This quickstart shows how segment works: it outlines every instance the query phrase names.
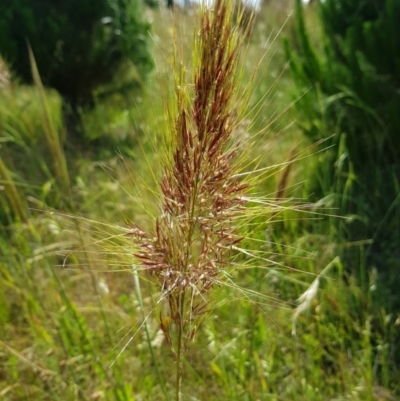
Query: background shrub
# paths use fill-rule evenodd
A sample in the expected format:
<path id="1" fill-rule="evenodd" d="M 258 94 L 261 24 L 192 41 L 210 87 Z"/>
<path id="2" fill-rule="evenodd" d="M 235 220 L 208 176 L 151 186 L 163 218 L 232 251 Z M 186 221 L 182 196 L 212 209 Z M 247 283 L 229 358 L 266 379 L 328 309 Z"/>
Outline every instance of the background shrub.
<path id="1" fill-rule="evenodd" d="M 313 43 L 307 31 L 301 0 L 296 1 L 295 30 L 291 44 L 286 43 L 288 54 L 296 53 L 291 70 L 301 94 L 311 88 L 311 92 L 305 96 L 297 103 L 302 128 L 305 134 L 314 141 L 325 138 L 330 138 L 322 146 L 333 145 L 317 166 L 313 190 L 318 197 L 330 194 L 329 199 L 334 199 L 334 206 L 339 208 L 342 215 L 349 216 L 351 220 L 336 219 L 334 235 L 339 239 L 343 237 L 347 244 L 344 254 L 350 256 L 348 266 L 354 270 L 364 264 L 370 268 L 377 268 L 384 283 L 381 289 L 389 290 L 393 296 L 387 299 L 394 306 L 400 306 L 400 299 L 395 287 L 399 284 L 398 263 L 399 254 L 400 210 L 399 205 L 400 149 L 398 145 L 400 132 L 400 41 L 400 0 L 377 1 L 371 0 L 327 0 L 318 4 L 319 18 L 322 28 L 322 42 Z"/>
<path id="2" fill-rule="evenodd" d="M 74 105 L 91 102 L 93 91 L 101 85 L 109 82 L 126 63 L 134 65 L 136 71 L 129 83 L 137 85 L 151 68 L 152 63 L 148 50 L 148 34 L 149 25 L 143 18 L 141 0 L 99 0 L 94 2 L 87 0 L 75 0 L 56 2 L 49 0 L 5 0 L 0 3 L 0 53 L 10 62 L 15 73 L 25 82 L 31 82 L 31 74 L 27 48 L 27 40 L 31 44 L 42 79 L 45 85 L 55 88 Z"/>

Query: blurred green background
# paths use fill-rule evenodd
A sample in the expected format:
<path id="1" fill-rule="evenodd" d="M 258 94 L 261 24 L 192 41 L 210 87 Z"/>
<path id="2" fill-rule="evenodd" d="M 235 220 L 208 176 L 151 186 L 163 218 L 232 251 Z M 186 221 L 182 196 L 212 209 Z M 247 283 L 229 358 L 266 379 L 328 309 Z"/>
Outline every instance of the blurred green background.
<path id="1" fill-rule="evenodd" d="M 174 380 L 173 358 L 151 309 L 157 291 L 143 279 L 140 286 L 132 271 L 130 250 L 121 239 L 121 228 L 146 221 L 145 210 L 154 207 L 153 192 L 160 174 L 158 142 L 168 124 L 167 104 L 173 102 L 171 66 L 175 47 L 185 52 L 188 71 L 196 18 L 196 5 L 168 8 L 167 4 L 137 0 L 62 1 L 1 0 L 0 13 L 0 400 L 172 400 Z M 256 135 L 254 158 L 260 157 L 263 166 L 273 166 L 271 177 L 256 189 L 258 194 L 292 206 L 259 225 L 257 247 L 269 255 L 264 266 L 235 273 L 234 282 L 255 294 L 249 301 L 239 288 L 219 288 L 216 295 L 217 308 L 204 323 L 186 356 L 183 400 L 397 400 L 400 395 L 400 83 L 400 0 L 327 0 L 304 5 L 298 0 L 264 0 L 257 10 L 243 61 L 242 85 L 254 80 L 248 113 L 235 135 Z M 302 314 L 295 300 L 305 293 L 311 295 Z M 315 278 L 322 273 L 317 293 Z"/>

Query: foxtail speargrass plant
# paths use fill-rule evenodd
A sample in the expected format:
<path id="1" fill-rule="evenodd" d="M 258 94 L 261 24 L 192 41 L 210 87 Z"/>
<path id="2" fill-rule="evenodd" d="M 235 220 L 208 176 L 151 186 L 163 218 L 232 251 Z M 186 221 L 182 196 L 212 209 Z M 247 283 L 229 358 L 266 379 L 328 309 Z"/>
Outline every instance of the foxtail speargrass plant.
<path id="1" fill-rule="evenodd" d="M 183 69 L 178 69 L 176 77 L 176 101 L 177 113 L 171 124 L 168 139 L 173 144 L 168 146 L 171 151 L 165 161 L 161 180 L 160 213 L 154 220 L 154 230 L 147 231 L 137 226 L 129 232 L 138 250 L 134 253 L 138 269 L 145 270 L 160 288 L 162 297 L 168 304 L 168 316 L 160 315 L 160 326 L 176 355 L 176 401 L 181 399 L 184 354 L 204 318 L 212 308 L 212 289 L 223 281 L 236 246 L 242 239 L 237 230 L 238 223 L 246 212 L 248 182 L 243 182 L 237 161 L 239 140 L 232 135 L 240 120 L 238 66 L 243 34 L 239 32 L 239 22 L 234 20 L 233 7 L 229 0 L 217 0 L 211 8 L 202 7 L 200 29 L 195 41 L 195 52 L 192 82 L 187 82 Z"/>

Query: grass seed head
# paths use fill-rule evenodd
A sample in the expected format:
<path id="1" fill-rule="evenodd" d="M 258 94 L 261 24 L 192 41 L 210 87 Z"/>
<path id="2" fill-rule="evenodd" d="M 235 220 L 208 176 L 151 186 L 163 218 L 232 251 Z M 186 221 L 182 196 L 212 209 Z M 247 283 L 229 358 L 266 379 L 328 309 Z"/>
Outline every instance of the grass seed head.
<path id="1" fill-rule="evenodd" d="M 165 164 L 160 184 L 161 194 L 160 216 L 156 218 L 154 231 L 146 233 L 137 227 L 132 233 L 139 250 L 135 255 L 139 263 L 155 278 L 170 306 L 171 319 L 178 325 L 186 327 L 186 340 L 193 338 L 198 326 L 194 321 L 208 311 L 209 298 L 207 294 L 220 279 L 227 263 L 233 246 L 241 240 L 236 231 L 235 218 L 243 211 L 246 201 L 243 195 L 248 186 L 238 178 L 234 164 L 237 154 L 237 147 L 232 134 L 239 115 L 237 111 L 238 95 L 237 70 L 240 46 L 239 31 L 233 21 L 232 5 L 228 1 L 218 0 L 211 9 L 203 8 L 201 16 L 201 25 L 195 44 L 198 56 L 193 61 L 193 82 L 187 85 L 181 75 L 176 83 L 177 114 L 171 128 L 174 145 L 170 162 Z M 168 333 L 165 326 L 163 332 Z"/>

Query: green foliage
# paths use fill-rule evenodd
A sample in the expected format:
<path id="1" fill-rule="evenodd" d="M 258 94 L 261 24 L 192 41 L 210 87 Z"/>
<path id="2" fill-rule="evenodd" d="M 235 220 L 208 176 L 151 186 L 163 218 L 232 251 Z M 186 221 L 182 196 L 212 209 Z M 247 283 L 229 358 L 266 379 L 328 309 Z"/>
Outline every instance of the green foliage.
<path id="1" fill-rule="evenodd" d="M 294 49 L 295 56 L 291 69 L 300 94 L 311 88 L 311 92 L 297 103 L 300 116 L 300 124 L 306 135 L 314 141 L 328 139 L 323 146 L 334 144 L 317 167 L 318 183 L 314 189 L 318 197 L 334 194 L 336 208 L 340 208 L 340 214 L 353 217 L 348 222 L 338 221 L 339 235 L 351 242 L 366 240 L 372 242 L 365 254 L 367 266 L 375 266 L 386 275 L 385 279 L 387 287 L 398 274 L 394 259 L 400 256 L 398 247 L 400 227 L 399 189 L 400 157 L 399 137 L 400 127 L 400 27 L 398 23 L 400 16 L 400 0 L 377 1 L 367 0 L 327 0 L 319 4 L 319 15 L 322 26 L 322 43 L 313 43 L 307 28 L 302 5 L 300 0 L 296 2 L 295 23 L 295 34 L 292 41 L 292 47 L 286 42 L 287 53 L 291 55 Z"/>
<path id="2" fill-rule="evenodd" d="M 133 64 L 138 72 L 130 84 L 139 85 L 141 80 L 152 67 L 152 63 L 148 50 L 148 36 L 149 24 L 143 20 L 141 0 L 102 0 L 94 2 L 87 0 L 75 0 L 56 2 L 49 0 L 5 0 L 0 3 L 0 52 L 11 64 L 13 69 L 23 81 L 31 82 L 31 68 L 28 57 L 27 42 L 31 44 L 42 80 L 46 86 L 53 87 L 74 104 L 91 102 L 93 90 L 110 81 L 120 71 L 124 64 Z"/>

